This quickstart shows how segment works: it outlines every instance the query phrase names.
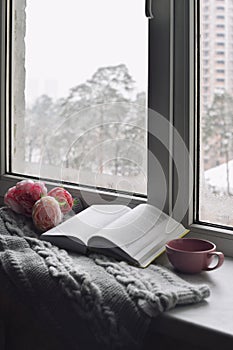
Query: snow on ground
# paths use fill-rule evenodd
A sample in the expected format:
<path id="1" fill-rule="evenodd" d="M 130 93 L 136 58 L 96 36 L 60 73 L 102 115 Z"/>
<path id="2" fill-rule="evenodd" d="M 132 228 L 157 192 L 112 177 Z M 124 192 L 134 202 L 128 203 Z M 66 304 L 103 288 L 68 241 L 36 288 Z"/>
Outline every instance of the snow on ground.
<path id="1" fill-rule="evenodd" d="M 227 188 L 227 168 L 226 163 L 220 165 L 205 171 L 204 175 L 205 179 L 205 183 L 215 190 L 219 192 L 226 192 Z M 229 168 L 229 179 L 230 189 L 233 194 L 233 160 L 232 160 L 228 162 Z"/>

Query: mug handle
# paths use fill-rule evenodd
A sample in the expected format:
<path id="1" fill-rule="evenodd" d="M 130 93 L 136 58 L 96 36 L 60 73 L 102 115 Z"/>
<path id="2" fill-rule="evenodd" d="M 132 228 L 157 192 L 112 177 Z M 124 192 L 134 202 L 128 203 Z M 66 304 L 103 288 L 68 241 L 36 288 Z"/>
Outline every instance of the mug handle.
<path id="1" fill-rule="evenodd" d="M 212 252 L 207 255 L 211 256 L 209 255 L 214 255 L 218 257 L 218 261 L 216 265 L 217 266 L 211 267 L 209 267 L 204 270 L 206 271 L 210 271 L 215 269 L 219 267 L 223 264 L 224 260 L 224 254 L 221 252 Z"/>

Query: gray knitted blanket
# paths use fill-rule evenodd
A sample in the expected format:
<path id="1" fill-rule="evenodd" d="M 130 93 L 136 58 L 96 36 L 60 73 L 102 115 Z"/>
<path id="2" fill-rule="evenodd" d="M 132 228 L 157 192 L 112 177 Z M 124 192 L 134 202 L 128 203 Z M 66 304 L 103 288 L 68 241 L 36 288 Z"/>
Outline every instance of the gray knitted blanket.
<path id="1" fill-rule="evenodd" d="M 140 269 L 104 256 L 93 254 L 86 256 L 68 253 L 46 242 L 39 240 L 31 221 L 20 215 L 14 214 L 10 209 L 2 208 L 0 214 L 0 283 L 12 288 L 23 297 L 31 310 L 48 324 L 55 336 L 64 337 L 68 349 L 88 349 L 95 343 L 108 349 L 119 349 L 140 348 L 149 326 L 152 318 L 160 313 L 182 304 L 190 304 L 199 302 L 209 296 L 209 289 L 206 285 L 193 286 L 163 267 L 151 264 L 147 269 Z"/>

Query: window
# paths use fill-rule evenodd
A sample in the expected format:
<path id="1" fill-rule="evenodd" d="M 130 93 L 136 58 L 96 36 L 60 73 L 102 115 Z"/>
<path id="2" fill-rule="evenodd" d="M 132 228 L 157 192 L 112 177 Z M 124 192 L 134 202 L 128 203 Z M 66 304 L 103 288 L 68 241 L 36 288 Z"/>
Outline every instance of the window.
<path id="1" fill-rule="evenodd" d="M 1 134 L 1 143 L 4 153 L 1 159 L 1 184 L 0 195 L 20 178 L 28 177 L 37 178 L 64 184 L 78 195 L 81 190 L 91 202 L 108 198 L 124 201 L 145 200 L 148 192 L 150 199 L 168 210 L 168 199 L 171 190 L 164 187 L 170 186 L 169 124 L 171 109 L 170 75 L 172 63 L 170 56 L 171 26 L 171 5 L 169 1 L 155 6 L 155 11 L 163 11 L 168 20 L 165 26 L 162 18 L 150 26 L 150 63 L 148 68 L 148 20 L 145 15 L 145 1 L 121 0 L 103 0 L 100 4 L 93 0 L 86 5 L 83 1 L 69 0 L 69 7 L 65 0 L 19 1 L 3 0 L 1 4 L 1 28 L 2 34 L 1 57 L 3 57 L 1 70 L 2 92 L 1 97 L 2 121 L 5 130 Z M 164 148 L 163 153 L 155 158 L 158 163 L 153 167 L 153 154 L 157 144 L 147 136 L 147 123 L 151 130 L 156 129 L 150 121 L 152 117 L 146 108 L 147 104 L 162 115 L 167 122 L 164 140 L 165 146 L 158 141 L 158 148 Z M 147 180 L 147 167 L 149 173 L 157 167 L 156 178 L 161 178 L 161 184 L 154 195 L 154 182 L 152 178 Z M 162 34 L 165 45 L 160 45 L 161 53 L 157 49 Z M 148 154 L 148 143 L 151 157 L 147 166 Z M 158 94 L 162 94 L 163 99 L 157 100 Z M 152 73 L 150 67 L 156 63 Z M 148 69 L 150 71 L 148 88 Z"/>
<path id="2" fill-rule="evenodd" d="M 224 37 L 223 41 L 216 44 L 219 46 L 225 46 L 225 51 L 215 51 L 213 47 L 214 38 L 209 37 L 210 53 L 210 58 L 208 68 L 212 72 L 212 85 L 210 91 L 210 97 L 208 105 L 200 109 L 200 124 L 201 146 L 199 169 L 199 179 L 200 177 L 198 219 L 202 222 L 229 227 L 233 227 L 233 216 L 231 210 L 233 206 L 233 185 L 232 181 L 233 171 L 233 145 L 232 141 L 233 137 L 233 117 L 232 113 L 233 107 L 233 79 L 232 63 L 230 60 L 230 48 L 233 42 L 232 39 L 233 30 L 230 24 L 230 19 L 233 14 L 233 9 L 231 7 L 225 16 L 226 24 L 225 30 L 228 35 L 221 33 L 217 33 L 217 37 Z M 225 64 L 224 70 L 220 68 L 214 69 L 214 60 L 216 53 L 219 57 L 225 55 L 225 61 L 221 60 L 216 61 L 217 64 Z M 202 87 L 205 83 L 205 79 L 200 76 L 199 84 L 200 100 L 205 101 L 204 97 L 201 92 Z M 216 19 L 212 14 L 211 4 L 209 13 L 211 23 L 216 26 Z M 199 59 L 200 66 L 204 65 L 204 54 L 201 53 Z M 201 47 L 203 39 L 200 34 L 199 44 Z M 200 10 L 202 11 L 202 4 L 200 1 Z M 226 6 L 230 1 L 225 0 Z"/>
<path id="3" fill-rule="evenodd" d="M 204 132 L 206 111 L 210 110 L 213 103 L 213 96 L 222 94 L 233 80 L 227 72 L 231 57 L 224 53 L 230 45 L 231 33 L 223 38 L 226 50 L 222 50 L 219 59 L 216 55 L 216 34 L 210 36 L 210 29 L 216 27 L 216 13 L 212 10 L 216 2 L 191 0 L 179 2 L 167 0 L 153 2 L 153 11 L 156 15 L 149 23 L 149 40 L 144 41 L 143 52 L 148 54 L 149 62 L 138 66 L 144 70 L 145 86 L 147 85 L 147 74 L 148 69 L 148 86 L 146 98 L 148 107 L 146 121 L 148 130 L 147 139 L 148 146 L 147 165 L 147 200 L 168 212 L 173 212 L 174 217 L 183 221 L 183 225 L 190 226 L 193 232 L 208 234 L 215 231 L 215 236 L 221 237 L 221 243 L 227 241 L 227 250 L 230 242 L 233 246 L 233 239 L 223 229 L 232 227 L 231 223 L 226 221 L 221 210 L 223 203 L 222 198 L 226 199 L 225 205 L 229 208 L 228 204 L 231 198 L 227 195 L 222 197 L 211 184 L 206 187 L 206 170 L 222 166 L 226 160 L 226 143 L 219 135 L 210 142 L 204 142 L 202 136 Z M 18 174 L 11 171 L 22 165 L 15 163 L 13 169 L 9 167 L 10 152 L 6 145 L 12 145 L 17 129 L 13 124 L 8 122 L 8 116 L 13 116 L 9 107 L 15 103 L 15 97 L 10 93 L 12 88 L 8 78 L 11 73 L 8 58 L 13 58 L 12 53 L 16 47 L 9 47 L 10 24 L 9 7 L 13 2 L 16 7 L 20 1 L 2 0 L 1 5 L 2 20 L 1 25 L 1 86 L 1 175 L 0 198 L 4 195 L 6 189 L 17 182 L 20 178 L 31 175 L 25 169 Z M 82 195 L 87 204 L 98 203 L 102 201 L 117 201 L 132 205 L 146 199 L 146 191 L 124 190 L 123 183 L 116 187 L 116 183 L 88 185 L 86 178 L 80 183 L 78 178 L 75 185 L 73 181 L 63 181 L 63 174 L 58 173 L 54 181 L 66 185 L 74 195 Z M 137 9 L 143 24 L 141 28 L 147 28 L 148 23 L 144 16 L 144 1 L 138 2 L 132 1 L 131 5 Z M 208 5 L 211 25 L 203 24 L 202 4 Z M 201 40 L 210 41 L 208 58 L 204 57 Z M 225 81 L 217 83 L 215 74 L 217 67 L 226 69 L 221 78 Z M 132 9 L 127 14 L 127 27 L 124 32 L 131 31 L 129 24 L 133 13 Z M 209 72 L 209 81 L 202 85 L 203 69 Z M 86 88 L 95 71 L 92 71 L 82 82 Z M 133 75 L 127 64 L 118 61 L 110 66 L 127 65 L 129 74 Z M 104 49 L 111 47 L 111 40 L 106 40 L 103 45 Z M 77 97 L 75 89 L 70 92 L 70 101 Z M 213 198 L 217 200 L 214 217 L 212 213 Z M 88 56 L 86 64 L 98 57 L 98 55 Z M 120 7 L 121 2 L 113 0 L 107 2 Z M 70 45 L 70 41 L 63 37 L 62 45 Z M 88 97 L 89 89 L 83 91 L 82 97 Z M 124 0 L 120 17 L 125 10 L 125 3 L 129 0 Z M 47 89 L 55 89 L 51 82 L 46 85 Z M 91 21 L 86 19 L 87 30 L 91 27 Z M 79 43 L 78 38 L 71 35 L 76 45 Z M 72 57 L 66 57 L 68 64 L 72 64 Z M 128 51 L 130 45 L 125 45 L 124 56 Z M 107 173 L 109 180 L 113 179 L 112 173 Z M 224 145 L 214 152 L 216 145 Z M 142 30 L 144 40 L 147 31 Z M 131 138 L 135 134 L 130 130 L 129 134 Z M 123 167 L 119 167 L 117 171 L 119 175 Z M 197 181 L 193 186 L 194 174 Z M 23 73 L 18 69 L 14 74 Z M 138 40 L 138 50 L 142 50 Z M 103 167 L 102 174 L 108 169 Z M 120 175 L 121 179 L 129 174 Z M 16 153 L 21 148 L 15 147 Z M 139 61 L 136 55 L 135 64 Z M 183 142 L 179 148 L 179 140 Z M 82 30 L 82 36 L 87 31 Z M 59 142 L 65 142 L 63 137 Z M 46 7 L 51 0 L 47 0 Z M 108 16 L 104 16 L 103 23 Z M 42 2 L 37 2 L 38 7 Z M 123 40 L 128 35 L 123 35 Z M 29 159 L 29 151 L 26 155 Z M 102 39 L 107 37 L 102 35 Z M 145 101 L 145 97 L 140 101 Z"/>
<path id="4" fill-rule="evenodd" d="M 147 34 L 148 22 L 143 10 L 143 0 L 137 2 L 137 7 L 132 0 L 114 2 L 114 1 L 102 0 L 101 5 L 93 0 L 88 3 L 75 0 L 32 0 L 27 2 L 20 0 L 18 4 L 12 2 L 13 33 L 12 40 L 15 48 L 13 53 L 11 86 L 14 98 L 12 102 L 11 117 L 15 132 L 11 139 L 11 155 L 10 172 L 24 175 L 37 176 L 50 179 L 57 179 L 58 172 L 62 170 L 62 181 L 142 194 L 147 194 L 146 151 L 147 138 L 145 113 L 147 84 Z M 85 13 L 89 13 L 89 20 L 92 24 L 91 28 L 87 27 Z M 112 11 L 116 14 L 112 17 L 105 14 Z M 130 16 L 132 6 L 134 6 L 134 16 Z M 51 17 L 54 23 L 51 28 Z M 91 5 L 92 11 L 88 11 Z M 43 20 L 43 26 L 39 25 Z M 21 66 L 21 72 L 17 70 Z"/>

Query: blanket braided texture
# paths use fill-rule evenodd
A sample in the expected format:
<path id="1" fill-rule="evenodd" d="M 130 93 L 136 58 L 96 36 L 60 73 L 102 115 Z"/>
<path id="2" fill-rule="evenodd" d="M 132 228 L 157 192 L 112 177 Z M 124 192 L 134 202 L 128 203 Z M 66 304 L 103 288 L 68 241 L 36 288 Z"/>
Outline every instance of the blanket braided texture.
<path id="1" fill-rule="evenodd" d="M 68 252 L 39 239 L 31 220 L 15 213 L 4 207 L 0 212 L 0 281 L 23 297 L 29 308 L 41 319 L 45 320 L 55 336 L 62 338 L 67 349 L 90 349 L 95 342 L 95 350 L 104 346 L 108 349 L 121 349 L 140 348 L 149 326 L 152 318 L 160 313 L 182 304 L 190 304 L 199 302 L 210 295 L 209 288 L 205 285 L 194 286 L 186 282 L 167 269 L 157 265 L 151 265 L 145 269 L 140 269 L 101 255 L 93 254 L 86 256 Z"/>

